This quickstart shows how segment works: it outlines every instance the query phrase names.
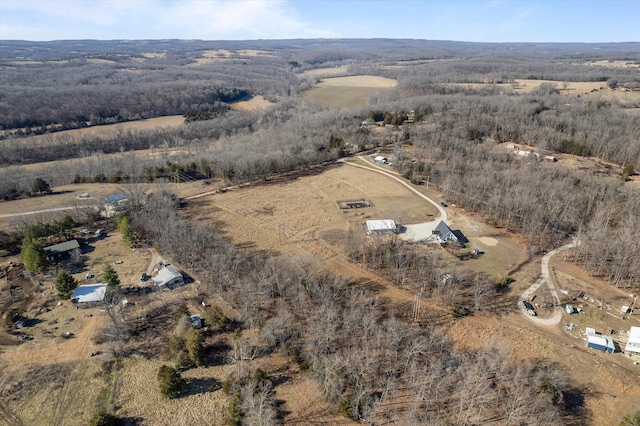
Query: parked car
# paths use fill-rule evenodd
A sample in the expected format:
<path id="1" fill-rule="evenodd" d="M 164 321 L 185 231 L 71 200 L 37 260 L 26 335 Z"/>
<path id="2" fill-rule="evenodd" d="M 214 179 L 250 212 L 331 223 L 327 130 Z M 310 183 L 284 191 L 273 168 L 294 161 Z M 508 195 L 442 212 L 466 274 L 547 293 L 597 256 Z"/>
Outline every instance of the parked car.
<path id="1" fill-rule="evenodd" d="M 525 300 L 524 299 L 523 304 L 527 311 L 531 316 L 537 316 L 537 314 L 533 305 L 529 302 Z"/>
<path id="2" fill-rule="evenodd" d="M 151 276 L 145 273 L 144 272 L 141 276 L 140 281 L 144 282 L 148 281 L 151 277 Z"/>

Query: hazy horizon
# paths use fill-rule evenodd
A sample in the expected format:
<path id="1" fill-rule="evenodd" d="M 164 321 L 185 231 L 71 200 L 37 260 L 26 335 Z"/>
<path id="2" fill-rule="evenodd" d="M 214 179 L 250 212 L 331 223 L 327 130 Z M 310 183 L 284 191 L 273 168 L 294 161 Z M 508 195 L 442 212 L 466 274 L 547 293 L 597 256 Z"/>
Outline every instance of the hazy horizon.
<path id="1" fill-rule="evenodd" d="M 0 39 L 34 41 L 75 40 L 263 40 L 324 38 L 329 39 L 405 39 L 505 43 L 618 43 L 640 41 L 640 26 L 636 23 L 640 12 L 640 2 L 628 0 L 598 1 L 554 1 L 464 0 L 398 1 L 393 3 L 373 0 L 339 2 L 335 1 L 256 0 L 244 1 L 215 0 L 207 1 L 190 0 L 186 1 L 140 0 L 130 2 L 111 0 L 82 1 L 4 0 L 0 3 Z"/>

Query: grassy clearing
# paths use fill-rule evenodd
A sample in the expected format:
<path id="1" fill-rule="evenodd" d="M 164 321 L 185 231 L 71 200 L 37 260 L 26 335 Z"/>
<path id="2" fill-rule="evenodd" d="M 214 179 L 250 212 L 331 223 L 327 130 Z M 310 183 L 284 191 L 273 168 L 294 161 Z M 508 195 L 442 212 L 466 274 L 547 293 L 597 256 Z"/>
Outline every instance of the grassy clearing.
<path id="1" fill-rule="evenodd" d="M 49 141 L 61 141 L 70 138 L 77 138 L 91 135 L 98 136 L 108 136 L 131 130 L 144 130 L 178 126 L 184 124 L 184 117 L 181 115 L 168 116 L 138 120 L 120 123 L 95 126 L 85 128 L 68 130 L 61 131 L 50 134 L 30 136 L 20 139 L 26 144 L 41 143 Z"/>
<path id="2" fill-rule="evenodd" d="M 340 77 L 324 79 L 318 84 L 309 90 L 303 93 L 303 97 L 311 102 L 335 109 L 350 108 L 363 108 L 367 106 L 370 97 L 390 89 L 396 86 L 397 82 L 396 80 L 381 77 L 371 76 L 351 76 L 349 77 Z"/>
<path id="3" fill-rule="evenodd" d="M 346 236 L 349 231 L 363 232 L 366 218 L 378 219 L 389 218 L 401 223 L 423 222 L 432 208 L 428 202 L 414 195 L 402 185 L 380 174 L 347 166 L 335 166 L 317 175 L 300 178 L 286 183 L 261 185 L 204 198 L 193 202 L 190 213 L 204 219 L 224 222 L 226 230 L 236 243 L 246 244 L 262 249 L 298 253 L 301 248 L 311 252 L 317 248 L 313 242 L 322 235 L 327 236 L 340 234 Z M 374 207 L 361 209 L 339 210 L 336 206 L 336 200 L 366 198 L 374 203 Z"/>
<path id="4" fill-rule="evenodd" d="M 640 63 L 632 62 L 628 61 L 614 60 L 601 60 L 599 61 L 595 61 L 586 63 L 589 65 L 604 67 L 621 68 L 640 68 Z"/>
<path id="5" fill-rule="evenodd" d="M 119 417 L 134 418 L 143 418 L 145 423 L 151 425 L 185 425 L 202 423 L 203 419 L 214 424 L 222 424 L 226 414 L 228 402 L 228 397 L 221 392 L 220 387 L 231 371 L 231 366 L 220 366 L 187 370 L 181 375 L 187 380 L 186 395 L 172 400 L 164 399 L 158 390 L 158 386 L 156 377 L 158 369 L 164 362 L 134 358 L 125 360 L 115 404 L 119 407 L 118 413 Z"/>
<path id="6" fill-rule="evenodd" d="M 513 83 L 502 83 L 498 84 L 488 83 L 443 83 L 443 87 L 463 87 L 476 90 L 480 90 L 486 87 L 496 87 L 519 94 L 530 93 L 538 89 L 544 84 L 551 84 L 563 95 L 583 95 L 588 94 L 594 91 L 609 90 L 604 82 L 562 82 L 547 80 L 516 79 Z"/>
<path id="7" fill-rule="evenodd" d="M 232 109 L 243 111 L 258 111 L 263 110 L 273 105 L 270 101 L 265 100 L 263 96 L 257 95 L 245 100 L 238 101 L 230 104 Z"/>
<path id="8" fill-rule="evenodd" d="M 346 74 L 348 68 L 344 67 L 334 67 L 330 68 L 321 68 L 313 69 L 302 72 L 299 76 L 302 77 L 309 77 L 332 76 L 336 76 Z"/>
<path id="9" fill-rule="evenodd" d="M 84 361 L 77 363 L 61 363 L 44 366 L 36 366 L 26 367 L 20 371 L 3 374 L 2 381 L 5 394 L 0 403 L 4 405 L 4 409 L 13 414 L 13 421 L 18 420 L 22 423 L 10 422 L 5 424 L 21 424 L 39 426 L 64 425 L 75 426 L 86 425 L 96 410 L 106 385 L 102 377 L 98 363 Z"/>

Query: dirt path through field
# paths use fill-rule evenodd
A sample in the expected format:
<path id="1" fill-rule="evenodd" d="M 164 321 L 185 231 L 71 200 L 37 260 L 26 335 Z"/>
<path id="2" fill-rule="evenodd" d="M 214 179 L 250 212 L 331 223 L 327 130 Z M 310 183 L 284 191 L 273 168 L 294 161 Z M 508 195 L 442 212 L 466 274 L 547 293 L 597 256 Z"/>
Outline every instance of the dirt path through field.
<path id="1" fill-rule="evenodd" d="M 376 166 L 371 167 L 355 164 L 341 159 L 337 162 L 351 166 L 360 168 L 382 174 L 387 176 L 390 178 L 395 180 L 400 183 L 414 193 L 420 197 L 424 199 L 435 206 L 438 210 L 440 214 L 440 219 L 446 222 L 448 219 L 448 215 L 445 209 L 436 202 L 430 198 L 423 194 L 418 191 L 399 177 L 396 176 L 392 173 L 380 168 Z M 360 156 L 356 157 L 366 161 L 363 157 Z"/>
<path id="2" fill-rule="evenodd" d="M 559 306 L 555 307 L 554 314 L 549 318 L 540 318 L 529 314 L 523 302 L 530 299 L 530 296 L 536 292 L 542 285 L 546 284 L 551 292 L 557 305 L 559 305 L 560 301 L 557 292 L 556 286 L 551 276 L 549 268 L 549 262 L 551 258 L 559 252 L 567 250 L 576 246 L 578 241 L 574 240 L 573 242 L 547 253 L 543 258 L 541 262 L 541 275 L 539 279 L 521 295 L 518 301 L 518 308 L 526 318 L 540 325 L 555 325 L 561 322 L 562 317 L 562 313 Z"/>

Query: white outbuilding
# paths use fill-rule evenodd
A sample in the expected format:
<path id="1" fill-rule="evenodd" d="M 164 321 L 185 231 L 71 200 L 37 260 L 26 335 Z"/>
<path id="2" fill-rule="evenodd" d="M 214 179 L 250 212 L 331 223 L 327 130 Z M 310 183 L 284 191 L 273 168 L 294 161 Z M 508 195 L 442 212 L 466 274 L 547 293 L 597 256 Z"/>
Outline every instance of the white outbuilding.
<path id="1" fill-rule="evenodd" d="M 640 327 L 632 326 L 629 331 L 629 337 L 624 352 L 628 355 L 640 355 Z"/>
<path id="2" fill-rule="evenodd" d="M 396 232 L 396 225 L 394 221 L 389 219 L 383 220 L 366 220 L 367 235 L 378 234 L 378 235 L 391 234 Z"/>
<path id="3" fill-rule="evenodd" d="M 176 285 L 180 285 L 184 284 L 184 280 L 183 276 L 177 268 L 172 265 L 168 265 L 158 271 L 158 275 L 152 278 L 154 282 L 157 286 L 165 286 L 170 287 Z"/>
<path id="4" fill-rule="evenodd" d="M 78 286 L 72 293 L 70 298 L 73 303 L 96 303 L 101 302 L 104 300 L 106 292 L 107 284 L 103 284 L 91 284 Z"/>
<path id="5" fill-rule="evenodd" d="M 615 346 L 612 340 L 608 338 L 597 332 L 592 328 L 586 327 L 587 347 L 610 353 L 615 352 Z"/>

